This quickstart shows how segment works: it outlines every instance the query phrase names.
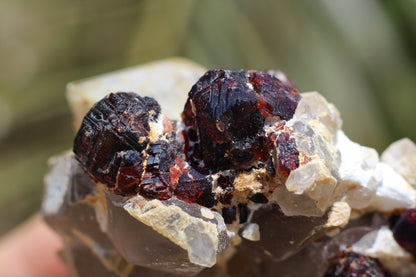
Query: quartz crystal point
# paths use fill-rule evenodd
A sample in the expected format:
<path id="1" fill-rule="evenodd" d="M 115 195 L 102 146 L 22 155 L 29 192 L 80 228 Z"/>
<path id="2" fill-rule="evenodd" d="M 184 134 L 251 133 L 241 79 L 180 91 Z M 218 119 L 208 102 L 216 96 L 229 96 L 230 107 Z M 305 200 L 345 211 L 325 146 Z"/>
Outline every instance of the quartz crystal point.
<path id="1" fill-rule="evenodd" d="M 338 110 L 317 92 L 301 93 L 282 71 L 224 70 L 206 70 L 189 61 L 175 58 L 103 75 L 69 84 L 67 94 L 77 132 L 73 151 L 51 159 L 42 209 L 46 222 L 62 236 L 65 246 L 61 254 L 72 276 L 313 276 L 416 276 L 414 260 L 415 222 L 413 218 L 416 198 L 416 146 L 409 138 L 394 142 L 380 157 L 375 150 L 353 142 L 342 132 L 342 122 Z M 386 217 L 390 217 L 390 230 Z"/>

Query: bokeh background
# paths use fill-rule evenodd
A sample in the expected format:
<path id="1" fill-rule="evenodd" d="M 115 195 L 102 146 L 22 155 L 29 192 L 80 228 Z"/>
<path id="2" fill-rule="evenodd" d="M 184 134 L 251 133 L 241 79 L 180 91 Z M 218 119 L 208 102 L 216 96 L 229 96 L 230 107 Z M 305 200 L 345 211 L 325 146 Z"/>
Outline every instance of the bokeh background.
<path id="1" fill-rule="evenodd" d="M 242 68 L 259 69 L 278 68 L 288 73 L 302 91 L 319 91 L 340 109 L 344 122 L 344 130 L 353 140 L 381 151 L 391 142 L 405 136 L 416 142 L 416 0 L 379 1 L 371 0 L 307 0 L 301 1 L 251 0 L 165 0 L 71 0 L 0 0 L 0 234 L 4 233 L 39 209 L 43 190 L 43 177 L 47 169 L 47 158 L 70 148 L 72 143 L 71 117 L 64 97 L 65 85 L 70 81 L 166 57 L 177 56 L 187 57 L 209 68 Z"/>

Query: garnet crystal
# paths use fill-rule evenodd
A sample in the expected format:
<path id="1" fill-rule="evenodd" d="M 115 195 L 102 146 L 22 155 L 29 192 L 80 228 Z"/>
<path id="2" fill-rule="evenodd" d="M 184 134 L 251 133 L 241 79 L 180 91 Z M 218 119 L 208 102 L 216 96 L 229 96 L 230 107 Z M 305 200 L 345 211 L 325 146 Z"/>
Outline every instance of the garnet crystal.
<path id="1" fill-rule="evenodd" d="M 74 141 L 74 152 L 77 158 L 83 167 L 92 179 L 100 182 L 115 190 L 118 194 L 130 194 L 134 192 L 136 187 L 141 181 L 143 170 L 143 157 L 142 153 L 150 142 L 148 137 L 150 130 L 149 122 L 154 121 L 158 118 L 160 111 L 160 107 L 154 99 L 147 97 L 141 97 L 132 93 L 112 93 L 92 107 L 85 117 Z"/>
<path id="2" fill-rule="evenodd" d="M 392 232 L 395 239 L 398 243 L 400 245 L 405 249 L 416 257 L 416 209 L 408 209 L 404 211 L 399 215 L 395 215 L 390 218 L 390 223 Z"/>
<path id="3" fill-rule="evenodd" d="M 332 262 L 332 264 L 325 273 L 324 277 L 383 277 L 387 276 L 381 268 L 376 260 L 360 254 L 353 252 L 343 252 L 335 257 Z"/>
<path id="4" fill-rule="evenodd" d="M 269 150 L 266 145 L 266 140 L 263 127 L 267 118 L 276 117 L 286 120 L 292 118 L 300 98 L 299 91 L 294 87 L 282 82 L 274 76 L 264 72 L 251 71 L 211 70 L 201 77 L 191 90 L 182 117 L 185 125 L 189 127 L 188 134 L 192 132 L 198 135 L 199 143 L 189 149 L 190 156 L 196 156 L 195 160 L 203 159 L 206 168 L 213 170 L 235 168 L 249 168 L 252 163 L 260 161 L 265 162 L 269 156 Z"/>

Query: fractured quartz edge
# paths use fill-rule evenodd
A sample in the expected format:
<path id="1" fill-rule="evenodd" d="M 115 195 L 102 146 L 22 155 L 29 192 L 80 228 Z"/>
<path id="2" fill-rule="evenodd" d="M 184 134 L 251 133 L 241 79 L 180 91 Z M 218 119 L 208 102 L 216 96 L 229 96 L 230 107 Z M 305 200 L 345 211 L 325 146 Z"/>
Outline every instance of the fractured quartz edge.
<path id="1" fill-rule="evenodd" d="M 199 218 L 193 217 L 186 213 L 180 208 L 174 205 L 169 206 L 165 206 L 161 201 L 157 200 L 146 201 L 144 198 L 139 197 L 130 199 L 123 207 L 130 215 L 152 228 L 159 233 L 163 235 L 184 249 L 188 251 L 189 260 L 193 263 L 198 264 L 202 266 L 209 267 L 213 266 L 216 262 L 216 253 L 218 249 L 219 240 L 217 226 L 213 223 L 207 222 Z"/>

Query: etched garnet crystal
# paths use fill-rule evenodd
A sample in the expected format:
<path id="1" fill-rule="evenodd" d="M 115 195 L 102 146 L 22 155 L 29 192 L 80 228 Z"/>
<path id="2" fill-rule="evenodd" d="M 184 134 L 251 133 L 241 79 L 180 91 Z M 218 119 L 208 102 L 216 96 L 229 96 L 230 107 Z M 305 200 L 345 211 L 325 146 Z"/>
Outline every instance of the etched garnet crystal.
<path id="1" fill-rule="evenodd" d="M 297 106 L 300 96 L 298 89 L 291 85 L 284 83 L 272 75 L 265 72 L 250 71 L 210 70 L 191 88 L 182 117 L 187 129 L 188 137 L 191 141 L 190 146 L 187 152 L 191 161 L 196 164 L 202 159 L 206 168 L 212 170 L 235 168 L 248 168 L 254 163 L 260 161 L 264 162 L 269 158 L 270 150 L 267 145 L 264 128 L 265 121 L 271 117 L 277 117 L 286 120 L 292 118 Z"/>
<path id="2" fill-rule="evenodd" d="M 150 129 L 149 122 L 153 122 L 158 118 L 160 111 L 160 107 L 154 99 L 147 97 L 141 97 L 132 93 L 112 93 L 96 104 L 95 104 L 85 117 L 74 141 L 74 152 L 76 157 L 89 175 L 94 180 L 101 182 L 121 194 L 129 194 L 134 193 L 141 181 L 144 170 L 143 167 L 143 151 L 148 147 Z"/>

